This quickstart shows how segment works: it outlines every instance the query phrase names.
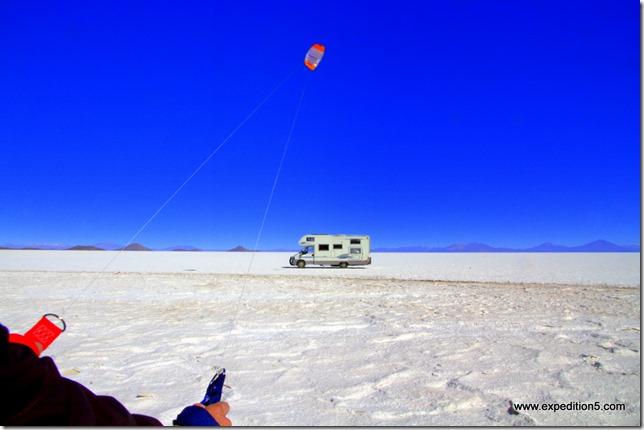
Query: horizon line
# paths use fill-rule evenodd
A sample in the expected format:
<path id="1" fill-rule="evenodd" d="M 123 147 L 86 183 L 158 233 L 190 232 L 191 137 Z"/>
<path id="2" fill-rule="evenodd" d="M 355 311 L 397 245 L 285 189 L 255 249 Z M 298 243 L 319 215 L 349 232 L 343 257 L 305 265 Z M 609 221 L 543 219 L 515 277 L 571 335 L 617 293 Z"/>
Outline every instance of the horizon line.
<path id="1" fill-rule="evenodd" d="M 410 245 L 387 247 L 380 247 L 372 248 L 371 252 L 383 252 L 438 253 L 442 252 L 453 253 L 461 252 L 465 253 L 480 252 L 500 253 L 525 252 L 640 252 L 640 243 L 620 245 L 601 239 L 579 245 L 569 246 L 546 242 L 533 246 L 525 248 L 498 247 L 478 242 L 472 242 L 456 244 L 445 246 Z M 194 252 L 297 252 L 300 247 L 287 248 L 279 247 L 253 250 L 240 245 L 230 249 L 218 248 L 200 248 L 189 245 L 177 245 L 161 248 L 149 248 L 139 243 L 134 243 L 124 246 L 107 242 L 101 242 L 94 245 L 70 245 L 58 243 L 51 244 L 47 243 L 19 244 L 7 243 L 0 245 L 0 250 L 78 250 L 111 251 Z M 98 245 L 111 245 L 108 247 L 103 247 Z"/>

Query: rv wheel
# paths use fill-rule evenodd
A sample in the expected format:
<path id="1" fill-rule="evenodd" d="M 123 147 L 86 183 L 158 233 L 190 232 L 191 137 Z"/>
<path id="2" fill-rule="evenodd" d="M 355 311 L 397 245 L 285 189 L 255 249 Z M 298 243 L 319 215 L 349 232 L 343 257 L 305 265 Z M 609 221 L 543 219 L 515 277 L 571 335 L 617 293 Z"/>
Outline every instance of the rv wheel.
<path id="1" fill-rule="evenodd" d="M 297 267 L 300 268 L 304 268 L 306 264 L 307 263 L 303 260 L 298 260 L 297 263 Z"/>
<path id="2" fill-rule="evenodd" d="M 346 268 L 348 267 L 348 263 L 346 262 L 341 262 L 339 265 L 340 268 Z"/>

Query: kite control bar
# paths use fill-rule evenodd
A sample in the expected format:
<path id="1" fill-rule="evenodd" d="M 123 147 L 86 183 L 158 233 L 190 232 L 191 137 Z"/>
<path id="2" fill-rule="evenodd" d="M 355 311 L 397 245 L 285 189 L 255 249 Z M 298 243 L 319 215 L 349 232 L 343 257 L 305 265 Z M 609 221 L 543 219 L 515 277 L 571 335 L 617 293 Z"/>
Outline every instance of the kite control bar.
<path id="1" fill-rule="evenodd" d="M 206 406 L 221 401 L 224 383 L 226 375 L 226 370 L 223 368 L 219 368 L 211 380 L 207 388 L 206 394 L 204 398 L 200 403 Z"/>

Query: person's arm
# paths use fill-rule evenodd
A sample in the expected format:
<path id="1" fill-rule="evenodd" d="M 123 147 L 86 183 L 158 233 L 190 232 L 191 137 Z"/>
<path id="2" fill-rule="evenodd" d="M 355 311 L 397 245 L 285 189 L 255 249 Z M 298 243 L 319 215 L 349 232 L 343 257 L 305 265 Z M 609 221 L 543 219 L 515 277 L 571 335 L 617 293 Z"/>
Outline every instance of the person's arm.
<path id="1" fill-rule="evenodd" d="M 23 345 L 8 342 L 8 331 L 4 326 L 0 326 L 0 390 L 4 399 L 0 411 L 0 425 L 8 426 L 15 425 L 58 425 L 62 426 L 71 425 L 91 426 L 96 425 L 124 426 L 135 425 L 163 425 L 158 420 L 152 417 L 130 413 L 122 404 L 112 397 L 106 396 L 98 396 L 82 385 L 61 376 L 52 359 L 48 357 L 39 358 L 30 348 Z"/>

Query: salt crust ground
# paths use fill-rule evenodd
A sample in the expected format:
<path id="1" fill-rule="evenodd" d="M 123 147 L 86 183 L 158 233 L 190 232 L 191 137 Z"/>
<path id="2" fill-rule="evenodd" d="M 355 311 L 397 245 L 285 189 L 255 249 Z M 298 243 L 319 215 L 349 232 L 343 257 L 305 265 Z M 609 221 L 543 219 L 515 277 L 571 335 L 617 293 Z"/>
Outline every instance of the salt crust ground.
<path id="1" fill-rule="evenodd" d="M 287 266 L 288 254 L 164 253 L 123 253 L 110 263 L 116 253 L 0 251 L 1 320 L 13 332 L 24 332 L 45 312 L 62 313 L 70 327 L 48 350 L 65 376 L 83 383 L 96 393 L 114 396 L 134 412 L 156 416 L 168 425 L 184 405 L 200 400 L 215 365 L 228 368 L 225 398 L 232 406 L 230 417 L 236 425 L 256 426 L 363 425 L 371 426 L 526 425 L 640 425 L 640 321 L 639 254 L 455 254 L 374 254 L 374 264 L 366 268 L 293 269 Z M 510 413 L 510 402 L 625 404 L 624 411 L 537 411 Z"/>

